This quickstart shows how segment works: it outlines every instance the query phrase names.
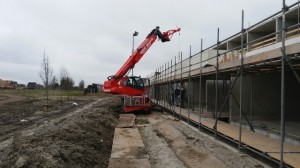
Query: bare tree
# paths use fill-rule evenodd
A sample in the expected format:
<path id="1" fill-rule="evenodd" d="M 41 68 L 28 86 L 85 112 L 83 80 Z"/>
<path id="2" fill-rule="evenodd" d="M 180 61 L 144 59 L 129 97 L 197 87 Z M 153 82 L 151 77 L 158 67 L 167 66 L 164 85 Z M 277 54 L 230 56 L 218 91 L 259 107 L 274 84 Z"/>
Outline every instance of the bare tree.
<path id="1" fill-rule="evenodd" d="M 45 51 L 42 58 L 41 69 L 39 75 L 42 80 L 43 83 L 45 87 L 47 103 L 47 108 L 49 104 L 48 105 L 49 95 L 49 83 L 53 75 L 53 70 L 50 64 L 50 62 L 48 56 L 46 56 Z"/>
<path id="2" fill-rule="evenodd" d="M 81 80 L 79 83 L 79 88 L 82 92 L 84 90 L 84 86 L 85 86 L 84 80 Z"/>
<path id="3" fill-rule="evenodd" d="M 66 69 L 67 68 L 62 67 L 60 73 L 60 85 L 61 89 L 66 90 L 67 90 L 68 94 L 68 101 L 69 99 L 69 91 L 73 88 L 74 84 L 74 80 L 72 79 L 70 75 Z"/>

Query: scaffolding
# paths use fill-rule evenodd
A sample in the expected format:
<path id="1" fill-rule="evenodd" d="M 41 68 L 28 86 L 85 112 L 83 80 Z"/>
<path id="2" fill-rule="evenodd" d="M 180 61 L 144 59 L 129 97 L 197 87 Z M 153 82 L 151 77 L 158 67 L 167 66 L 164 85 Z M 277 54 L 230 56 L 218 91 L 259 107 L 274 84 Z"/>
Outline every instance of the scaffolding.
<path id="1" fill-rule="evenodd" d="M 182 60 L 182 52 L 178 53 L 173 62 L 171 61 L 157 68 L 150 78 L 153 102 L 169 110 L 173 115 L 177 115 L 180 119 L 184 119 L 190 124 L 196 125 L 200 130 L 204 128 L 214 133 L 215 138 L 221 137 L 236 143 L 239 151 L 248 150 L 273 161 L 281 167 L 299 166 L 293 158 L 288 161 L 286 155 L 294 154 L 299 160 L 300 151 L 289 151 L 283 150 L 287 144 L 285 136 L 292 133 L 286 133 L 286 98 L 286 83 L 299 97 L 300 91 L 300 80 L 299 76 L 300 70 L 300 42 L 299 1 L 287 7 L 285 1 L 283 0 L 282 10 L 246 29 L 244 27 L 244 11 L 242 11 L 241 18 L 241 32 L 221 41 L 219 39 L 220 30 L 217 28 L 217 43 L 203 50 L 203 41 L 201 38 L 201 47 L 200 52 L 192 55 L 190 45 L 190 54 L 187 59 Z M 255 126 L 255 118 L 254 96 L 255 80 L 260 80 L 261 77 L 255 77 L 261 74 L 271 80 L 274 76 L 280 81 L 280 85 L 274 84 L 277 89 L 280 106 L 275 112 L 280 112 L 279 116 L 280 129 L 279 133 L 280 151 L 264 151 L 256 148 L 244 142 L 243 134 L 255 135 L 259 132 L 263 132 Z M 229 125 L 236 125 L 238 129 L 238 136 L 230 136 L 224 133 L 224 130 L 219 130 L 219 123 L 225 121 L 232 123 Z M 296 140 L 295 149 L 300 149 L 300 134 L 293 135 Z M 294 108 L 299 107 L 297 98 L 292 98 L 292 102 L 287 102 Z M 300 115 L 293 114 L 295 121 L 300 121 Z M 174 93 L 176 89 L 180 90 L 180 95 Z M 292 79 L 290 73 L 295 80 L 290 85 Z M 247 128 L 250 133 L 246 132 Z M 240 97 L 236 97 L 237 93 Z M 209 124 L 208 121 L 213 122 Z"/>

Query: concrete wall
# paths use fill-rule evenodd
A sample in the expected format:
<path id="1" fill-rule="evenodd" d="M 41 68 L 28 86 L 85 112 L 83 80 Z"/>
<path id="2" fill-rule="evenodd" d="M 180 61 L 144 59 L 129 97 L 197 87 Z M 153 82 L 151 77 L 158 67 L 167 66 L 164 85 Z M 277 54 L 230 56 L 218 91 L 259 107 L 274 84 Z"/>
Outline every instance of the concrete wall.
<path id="1" fill-rule="evenodd" d="M 206 95 L 207 111 L 210 112 L 214 112 L 215 110 L 215 91 L 216 85 L 215 87 L 216 82 L 213 80 L 207 80 L 206 83 Z M 229 81 L 227 81 L 218 80 L 218 106 L 217 110 L 218 112 L 220 111 L 223 104 L 225 100 L 225 98 L 228 92 L 228 88 L 226 86 L 226 82 L 229 87 Z M 229 101 L 226 101 L 224 108 L 223 107 L 223 112 L 229 112 Z"/>
<path id="2" fill-rule="evenodd" d="M 188 101 L 190 102 L 189 107 L 194 110 L 199 108 L 200 88 L 200 80 L 197 76 L 197 78 L 191 78 L 191 83 L 189 84 L 188 80 L 184 82 L 184 89 L 186 90 L 185 97 L 185 101 L 184 99 L 185 105 L 185 107 L 188 107 Z M 202 105 L 205 110 L 206 106 L 206 84 L 205 80 L 202 80 L 202 86 L 201 84 L 202 90 L 201 89 L 202 94 Z M 189 101 L 188 99 L 189 97 Z"/>
<path id="3" fill-rule="evenodd" d="M 281 72 L 273 72 L 271 73 L 263 73 L 255 75 L 244 76 L 243 85 L 243 110 L 247 115 L 248 119 L 252 121 L 258 120 L 271 121 L 280 121 L 280 112 L 281 92 L 280 94 L 281 86 Z M 300 105 L 299 101 L 300 91 L 300 84 L 296 80 L 294 76 L 291 71 L 287 71 L 286 74 L 286 120 L 293 121 L 297 120 L 298 122 L 300 119 Z M 232 106 L 231 121 L 237 122 L 239 118 L 239 110 L 238 105 L 234 102 L 231 96 L 232 102 Z M 239 78 L 233 90 L 233 93 L 239 103 Z M 251 106 L 251 99 L 253 100 Z M 252 98 L 250 97 L 252 93 Z"/>

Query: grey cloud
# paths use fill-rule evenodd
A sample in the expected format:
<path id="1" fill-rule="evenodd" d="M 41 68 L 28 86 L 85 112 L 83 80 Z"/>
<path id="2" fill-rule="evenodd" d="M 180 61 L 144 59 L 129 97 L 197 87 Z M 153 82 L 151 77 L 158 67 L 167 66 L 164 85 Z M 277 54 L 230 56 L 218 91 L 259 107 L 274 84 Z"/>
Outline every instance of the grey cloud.
<path id="1" fill-rule="evenodd" d="M 146 75 L 151 73 L 158 67 L 171 59 L 182 49 L 184 59 L 189 53 L 189 45 L 192 45 L 192 50 L 194 54 L 200 50 L 200 38 L 204 39 L 204 48 L 216 43 L 216 31 L 219 26 L 221 38 L 225 38 L 240 31 L 240 24 L 241 10 L 245 9 L 245 25 L 253 24 L 276 12 L 281 9 L 282 1 L 267 0 L 263 1 L 257 0 L 226 0 L 200 1 L 190 0 L 182 1 L 166 0 L 162 1 L 156 0 L 128 0 L 124 1 L 116 0 L 91 0 L 87 1 L 77 0 L 47 0 L 39 1 L 33 0 L 19 1 L 14 0 L 10 1 L 0 1 L 0 78 L 3 78 L 26 82 L 35 80 L 40 81 L 38 74 L 41 59 L 44 49 L 49 57 L 56 74 L 59 74 L 59 69 L 63 66 L 67 68 L 77 84 L 82 78 L 87 84 L 93 82 L 102 83 L 108 75 L 114 75 L 130 55 L 132 42 L 132 33 L 137 30 L 139 34 L 136 38 L 136 47 L 141 43 L 149 32 L 156 26 L 160 26 L 162 31 L 179 27 L 183 28 L 180 37 L 176 34 L 169 44 L 155 43 L 136 67 L 134 71 L 137 75 Z M 287 0 L 288 5 L 296 0 Z"/>

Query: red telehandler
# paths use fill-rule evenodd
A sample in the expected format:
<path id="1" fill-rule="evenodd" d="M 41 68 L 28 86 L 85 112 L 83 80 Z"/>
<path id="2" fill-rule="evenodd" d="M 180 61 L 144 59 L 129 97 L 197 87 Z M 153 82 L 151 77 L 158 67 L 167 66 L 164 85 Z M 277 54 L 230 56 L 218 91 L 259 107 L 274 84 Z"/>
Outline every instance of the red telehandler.
<path id="1" fill-rule="evenodd" d="M 151 31 L 143 42 L 132 54 L 125 63 L 114 76 L 109 76 L 107 81 L 105 81 L 101 92 L 112 94 L 118 94 L 122 96 L 121 98 L 124 112 L 130 112 L 142 110 L 143 111 L 150 111 L 150 107 L 151 105 L 149 95 L 147 94 L 148 90 L 149 79 L 139 77 L 135 76 L 129 76 L 127 75 L 130 70 L 134 68 L 135 65 L 143 56 L 156 40 L 157 36 L 162 42 L 170 41 L 173 34 L 180 31 L 180 28 L 171 30 L 161 33 L 158 26 Z"/>

